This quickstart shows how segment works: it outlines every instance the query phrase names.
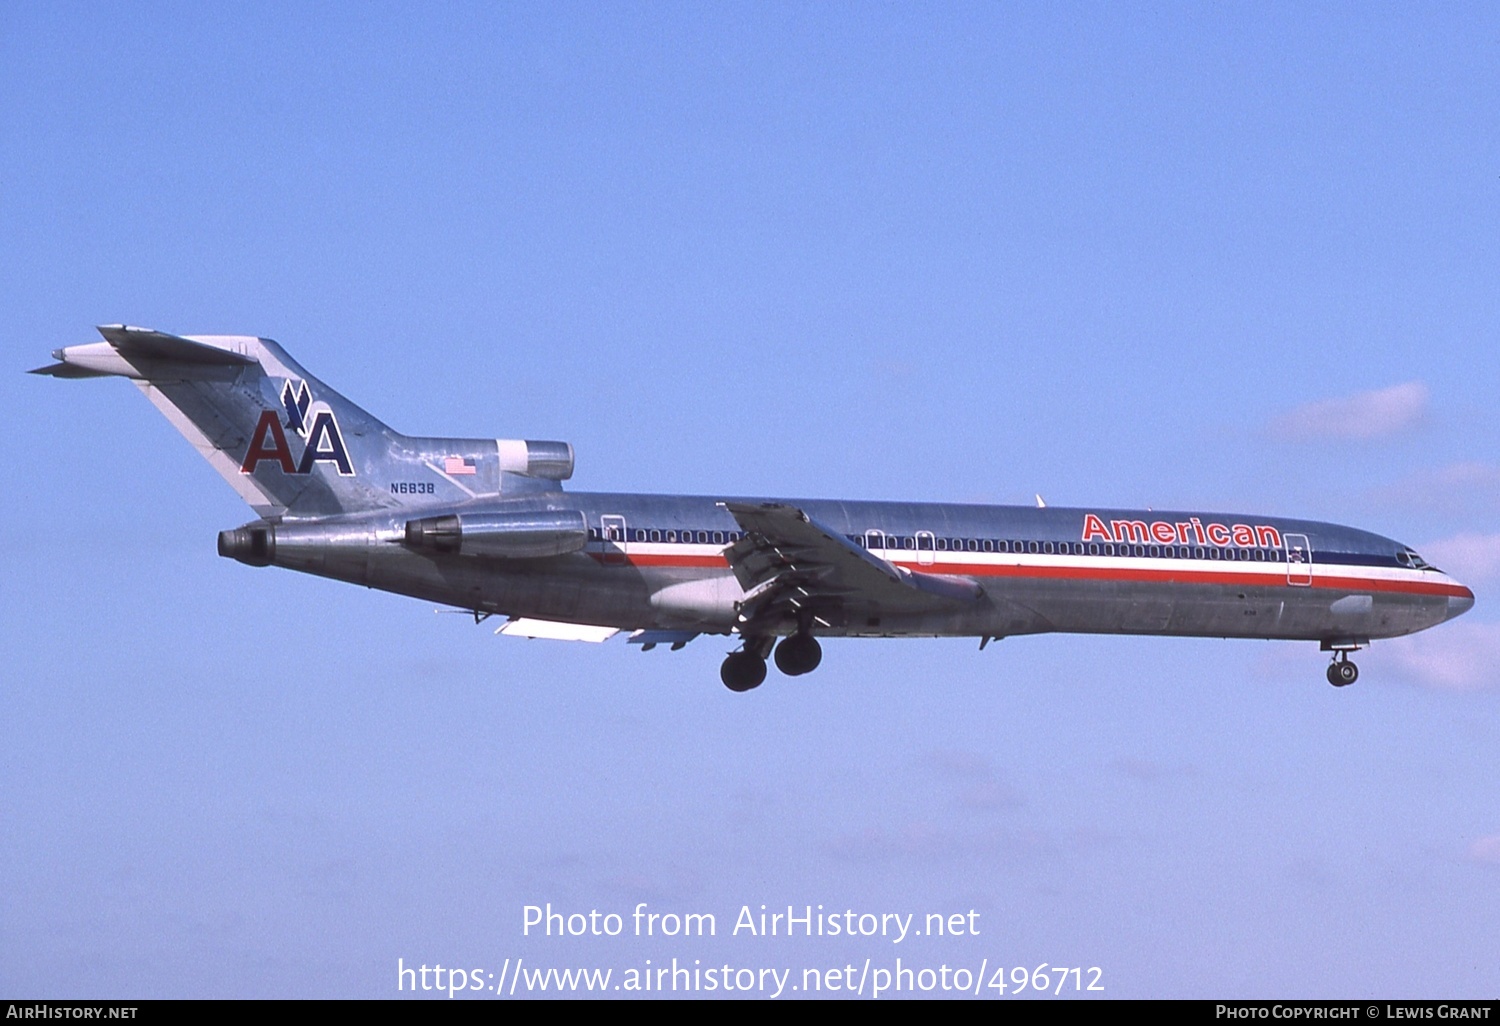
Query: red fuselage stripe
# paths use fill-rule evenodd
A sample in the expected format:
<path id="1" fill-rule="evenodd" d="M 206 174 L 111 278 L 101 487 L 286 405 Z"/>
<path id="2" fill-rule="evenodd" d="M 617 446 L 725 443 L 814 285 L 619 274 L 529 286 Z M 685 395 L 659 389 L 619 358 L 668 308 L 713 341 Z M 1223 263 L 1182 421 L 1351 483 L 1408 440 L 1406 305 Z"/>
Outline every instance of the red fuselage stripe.
<path id="1" fill-rule="evenodd" d="M 933 573 L 939 576 L 961 576 L 981 578 L 1032 578 L 1087 581 L 1118 581 L 1191 584 L 1243 585 L 1265 587 L 1290 587 L 1287 572 L 1231 572 L 1185 569 L 1162 570 L 1156 569 L 980 564 L 942 564 L 940 572 L 931 565 L 896 560 L 897 565 L 917 573 Z M 1473 593 L 1463 585 L 1317 574 L 1310 585 L 1318 588 L 1471 598 Z M 728 569 L 727 559 L 717 555 L 631 554 L 618 562 L 637 566 L 706 569 Z M 602 554 L 590 553 L 596 559 L 603 560 Z M 613 554 L 611 563 L 620 558 Z"/>

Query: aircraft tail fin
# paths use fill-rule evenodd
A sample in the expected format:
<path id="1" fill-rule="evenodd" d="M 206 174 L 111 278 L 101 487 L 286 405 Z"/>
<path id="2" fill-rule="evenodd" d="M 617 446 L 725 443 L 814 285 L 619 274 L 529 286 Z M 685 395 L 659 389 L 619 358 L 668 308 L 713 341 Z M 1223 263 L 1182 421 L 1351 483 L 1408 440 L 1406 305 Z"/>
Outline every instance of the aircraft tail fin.
<path id="1" fill-rule="evenodd" d="M 272 340 L 249 336 L 176 336 L 141 328 L 113 324 L 98 328 L 105 341 L 56 350 L 56 363 L 31 372 L 61 378 L 120 376 L 131 379 L 260 516 L 272 519 L 451 504 L 511 490 L 557 489 L 572 472 L 573 450 L 566 443 L 411 437 L 398 433 L 308 373 Z"/>

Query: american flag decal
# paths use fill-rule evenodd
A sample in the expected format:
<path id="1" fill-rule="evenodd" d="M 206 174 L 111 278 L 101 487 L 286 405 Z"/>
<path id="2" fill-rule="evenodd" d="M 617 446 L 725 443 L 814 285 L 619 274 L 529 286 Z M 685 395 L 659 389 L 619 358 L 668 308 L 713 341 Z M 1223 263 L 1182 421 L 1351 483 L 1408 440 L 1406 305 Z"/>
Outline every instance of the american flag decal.
<path id="1" fill-rule="evenodd" d="M 445 458 L 444 465 L 444 473 L 451 476 L 460 475 L 476 475 L 475 459 L 451 456 Z"/>

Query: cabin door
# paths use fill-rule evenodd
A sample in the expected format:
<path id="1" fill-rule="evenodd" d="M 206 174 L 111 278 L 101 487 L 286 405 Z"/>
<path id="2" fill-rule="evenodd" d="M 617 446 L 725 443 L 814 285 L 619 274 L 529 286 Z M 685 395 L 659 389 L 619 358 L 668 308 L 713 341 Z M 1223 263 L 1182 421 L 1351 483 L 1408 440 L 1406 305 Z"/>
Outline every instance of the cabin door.
<path id="1" fill-rule="evenodd" d="M 624 565 L 627 561 L 627 542 L 628 532 L 625 517 L 620 515 L 604 515 L 600 517 L 603 548 L 603 564 L 608 565 Z"/>
<path id="2" fill-rule="evenodd" d="M 1300 534 L 1285 534 L 1284 540 L 1287 563 L 1288 584 L 1294 586 L 1310 586 L 1312 582 L 1312 550 L 1307 536 Z"/>

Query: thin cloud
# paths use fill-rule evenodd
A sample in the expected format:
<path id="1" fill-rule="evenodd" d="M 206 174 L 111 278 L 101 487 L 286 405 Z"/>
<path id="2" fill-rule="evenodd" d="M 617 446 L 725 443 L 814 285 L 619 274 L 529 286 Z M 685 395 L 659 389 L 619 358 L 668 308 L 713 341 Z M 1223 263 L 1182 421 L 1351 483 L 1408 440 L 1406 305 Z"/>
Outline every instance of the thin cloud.
<path id="1" fill-rule="evenodd" d="M 1477 839 L 1469 846 L 1467 854 L 1469 860 L 1476 863 L 1485 865 L 1500 866 L 1500 835 L 1492 835 Z"/>
<path id="2" fill-rule="evenodd" d="M 1024 795 L 1001 779 L 988 759 L 977 753 L 955 750 L 929 752 L 926 761 L 932 770 L 956 791 L 955 798 L 960 805 L 971 810 L 986 811 L 1018 807 L 1025 804 Z"/>
<path id="3" fill-rule="evenodd" d="M 990 863 L 1018 867 L 1024 864 L 1056 860 L 1063 852 L 1058 842 L 1043 832 L 1033 830 L 997 828 L 973 832 L 953 828 L 951 824 L 936 824 L 928 822 L 908 822 L 891 828 L 875 827 L 836 838 L 828 845 L 828 853 L 839 860 L 871 863 L 932 862 L 979 859 Z"/>
<path id="4" fill-rule="evenodd" d="M 1018 807 L 1025 804 L 1024 798 L 1017 790 L 998 780 L 985 780 L 976 782 L 961 790 L 957 797 L 959 804 L 966 808 L 981 811 L 991 811 Z"/>
<path id="5" fill-rule="evenodd" d="M 1382 646 L 1393 656 L 1396 671 L 1422 685 L 1444 691 L 1469 692 L 1500 688 L 1500 624 L 1459 622 L 1445 625 L 1438 630 L 1382 642 Z"/>
<path id="6" fill-rule="evenodd" d="M 1317 441 L 1322 440 L 1365 441 L 1393 436 L 1417 425 L 1425 415 L 1429 398 L 1428 387 L 1418 380 L 1382 389 L 1314 402 L 1296 408 L 1271 421 L 1270 430 L 1274 436 L 1289 441 Z"/>
<path id="7" fill-rule="evenodd" d="M 1483 534 L 1470 532 L 1427 543 L 1420 550 L 1423 557 L 1430 563 L 1448 572 L 1466 584 L 1487 583 L 1500 579 L 1500 534 Z"/>
<path id="8" fill-rule="evenodd" d="M 1412 508 L 1491 512 L 1500 508 L 1500 466 L 1479 462 L 1465 462 L 1414 473 L 1395 482 L 1372 490 L 1368 494 L 1372 500 L 1382 505 L 1399 504 Z"/>

